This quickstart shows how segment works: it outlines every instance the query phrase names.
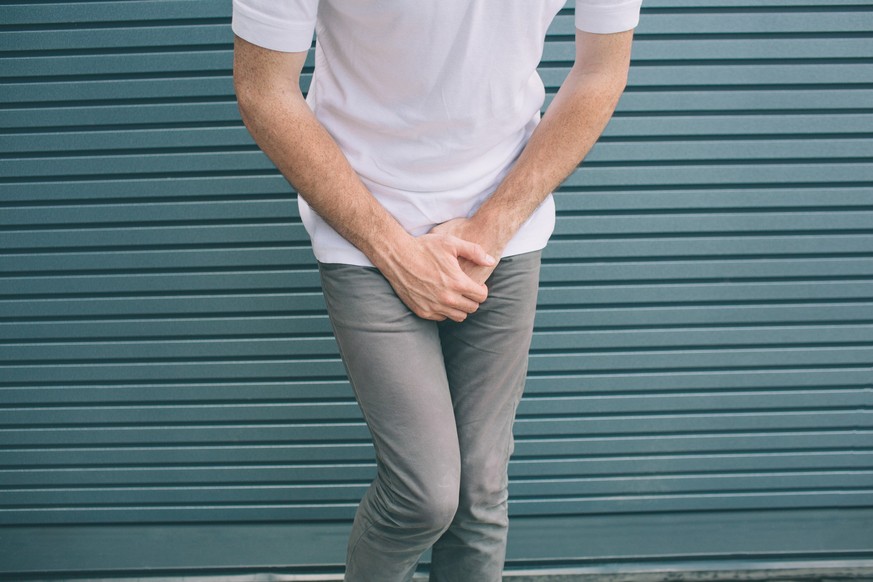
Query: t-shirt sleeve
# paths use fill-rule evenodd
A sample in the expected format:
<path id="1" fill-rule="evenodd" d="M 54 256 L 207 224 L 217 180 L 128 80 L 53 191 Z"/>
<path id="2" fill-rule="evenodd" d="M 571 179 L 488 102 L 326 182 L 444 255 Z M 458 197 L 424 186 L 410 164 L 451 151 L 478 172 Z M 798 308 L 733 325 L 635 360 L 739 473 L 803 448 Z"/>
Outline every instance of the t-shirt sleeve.
<path id="1" fill-rule="evenodd" d="M 586 32 L 606 34 L 631 30 L 637 26 L 639 19 L 641 0 L 576 0 L 575 15 L 575 27 Z"/>
<path id="2" fill-rule="evenodd" d="M 235 34 L 252 43 L 268 49 L 285 52 L 300 52 L 308 50 L 311 45 L 315 28 L 318 5 L 318 0 L 233 0 L 232 21 L 232 29 Z"/>

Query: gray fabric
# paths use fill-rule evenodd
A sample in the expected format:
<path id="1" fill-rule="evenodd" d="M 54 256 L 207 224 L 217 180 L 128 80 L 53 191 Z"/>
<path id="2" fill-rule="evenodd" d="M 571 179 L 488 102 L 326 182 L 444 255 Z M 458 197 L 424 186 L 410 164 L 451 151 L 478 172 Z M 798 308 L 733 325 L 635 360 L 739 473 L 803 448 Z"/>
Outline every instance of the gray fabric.
<path id="1" fill-rule="evenodd" d="M 346 570 L 346 581 L 386 582 L 411 580 L 421 554 L 433 545 L 431 579 L 437 582 L 460 581 L 501 581 L 507 533 L 507 463 L 512 450 L 512 425 L 524 383 L 535 310 L 541 252 L 536 252 L 503 258 L 488 281 L 489 298 L 462 323 L 427 321 L 416 316 L 399 300 L 388 282 L 375 268 L 338 264 L 319 264 L 326 302 L 340 351 L 359 404 L 373 438 L 377 459 L 377 476 L 359 506 L 349 541 Z"/>

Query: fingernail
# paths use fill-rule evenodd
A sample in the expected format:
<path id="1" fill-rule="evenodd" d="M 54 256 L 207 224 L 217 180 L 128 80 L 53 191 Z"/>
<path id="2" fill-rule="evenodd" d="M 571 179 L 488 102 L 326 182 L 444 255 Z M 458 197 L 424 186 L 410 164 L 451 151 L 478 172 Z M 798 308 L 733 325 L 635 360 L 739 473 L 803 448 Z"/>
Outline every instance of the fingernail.
<path id="1" fill-rule="evenodd" d="M 496 263 L 496 259 L 493 256 L 486 254 L 486 261 L 488 265 L 492 265 Z"/>

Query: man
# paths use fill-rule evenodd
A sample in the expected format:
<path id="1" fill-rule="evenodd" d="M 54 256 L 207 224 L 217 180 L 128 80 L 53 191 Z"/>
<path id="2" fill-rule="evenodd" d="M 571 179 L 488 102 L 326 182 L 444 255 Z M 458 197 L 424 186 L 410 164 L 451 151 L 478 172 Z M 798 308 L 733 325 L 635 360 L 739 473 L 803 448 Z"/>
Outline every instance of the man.
<path id="1" fill-rule="evenodd" d="M 234 0 L 235 85 L 243 120 L 257 143 L 298 191 L 299 208 L 318 262 L 330 318 L 348 375 L 374 441 L 378 474 L 358 508 L 347 551 L 346 581 L 409 581 L 423 552 L 432 546 L 431 581 L 500 581 L 507 534 L 507 467 L 512 448 L 512 425 L 524 383 L 536 301 L 540 254 L 553 230 L 555 213 L 551 192 L 575 169 L 603 130 L 626 84 L 632 34 L 639 17 L 639 0 L 576 0 L 576 62 L 541 121 L 544 90 L 536 69 L 542 54 L 546 29 L 566 0 Z M 314 29 L 317 33 L 315 72 L 305 101 L 298 83 Z"/>

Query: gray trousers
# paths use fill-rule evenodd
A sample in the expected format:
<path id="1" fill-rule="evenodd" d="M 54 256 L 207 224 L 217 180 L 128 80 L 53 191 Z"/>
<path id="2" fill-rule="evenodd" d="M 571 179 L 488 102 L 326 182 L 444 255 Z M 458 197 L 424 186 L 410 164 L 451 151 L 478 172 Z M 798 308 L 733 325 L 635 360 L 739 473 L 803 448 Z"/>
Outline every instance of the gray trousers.
<path id="1" fill-rule="evenodd" d="M 326 304 L 345 367 L 375 446 L 378 474 L 360 502 L 349 539 L 345 581 L 396 582 L 411 580 L 421 554 L 432 546 L 431 581 L 484 582 L 501 580 L 506 547 L 508 463 L 513 447 L 512 426 L 524 385 L 535 310 L 541 252 L 536 252 L 503 258 L 487 282 L 489 297 L 463 323 L 426 321 L 413 314 L 395 294 L 387 281 L 376 268 L 337 264 L 319 264 Z"/>

